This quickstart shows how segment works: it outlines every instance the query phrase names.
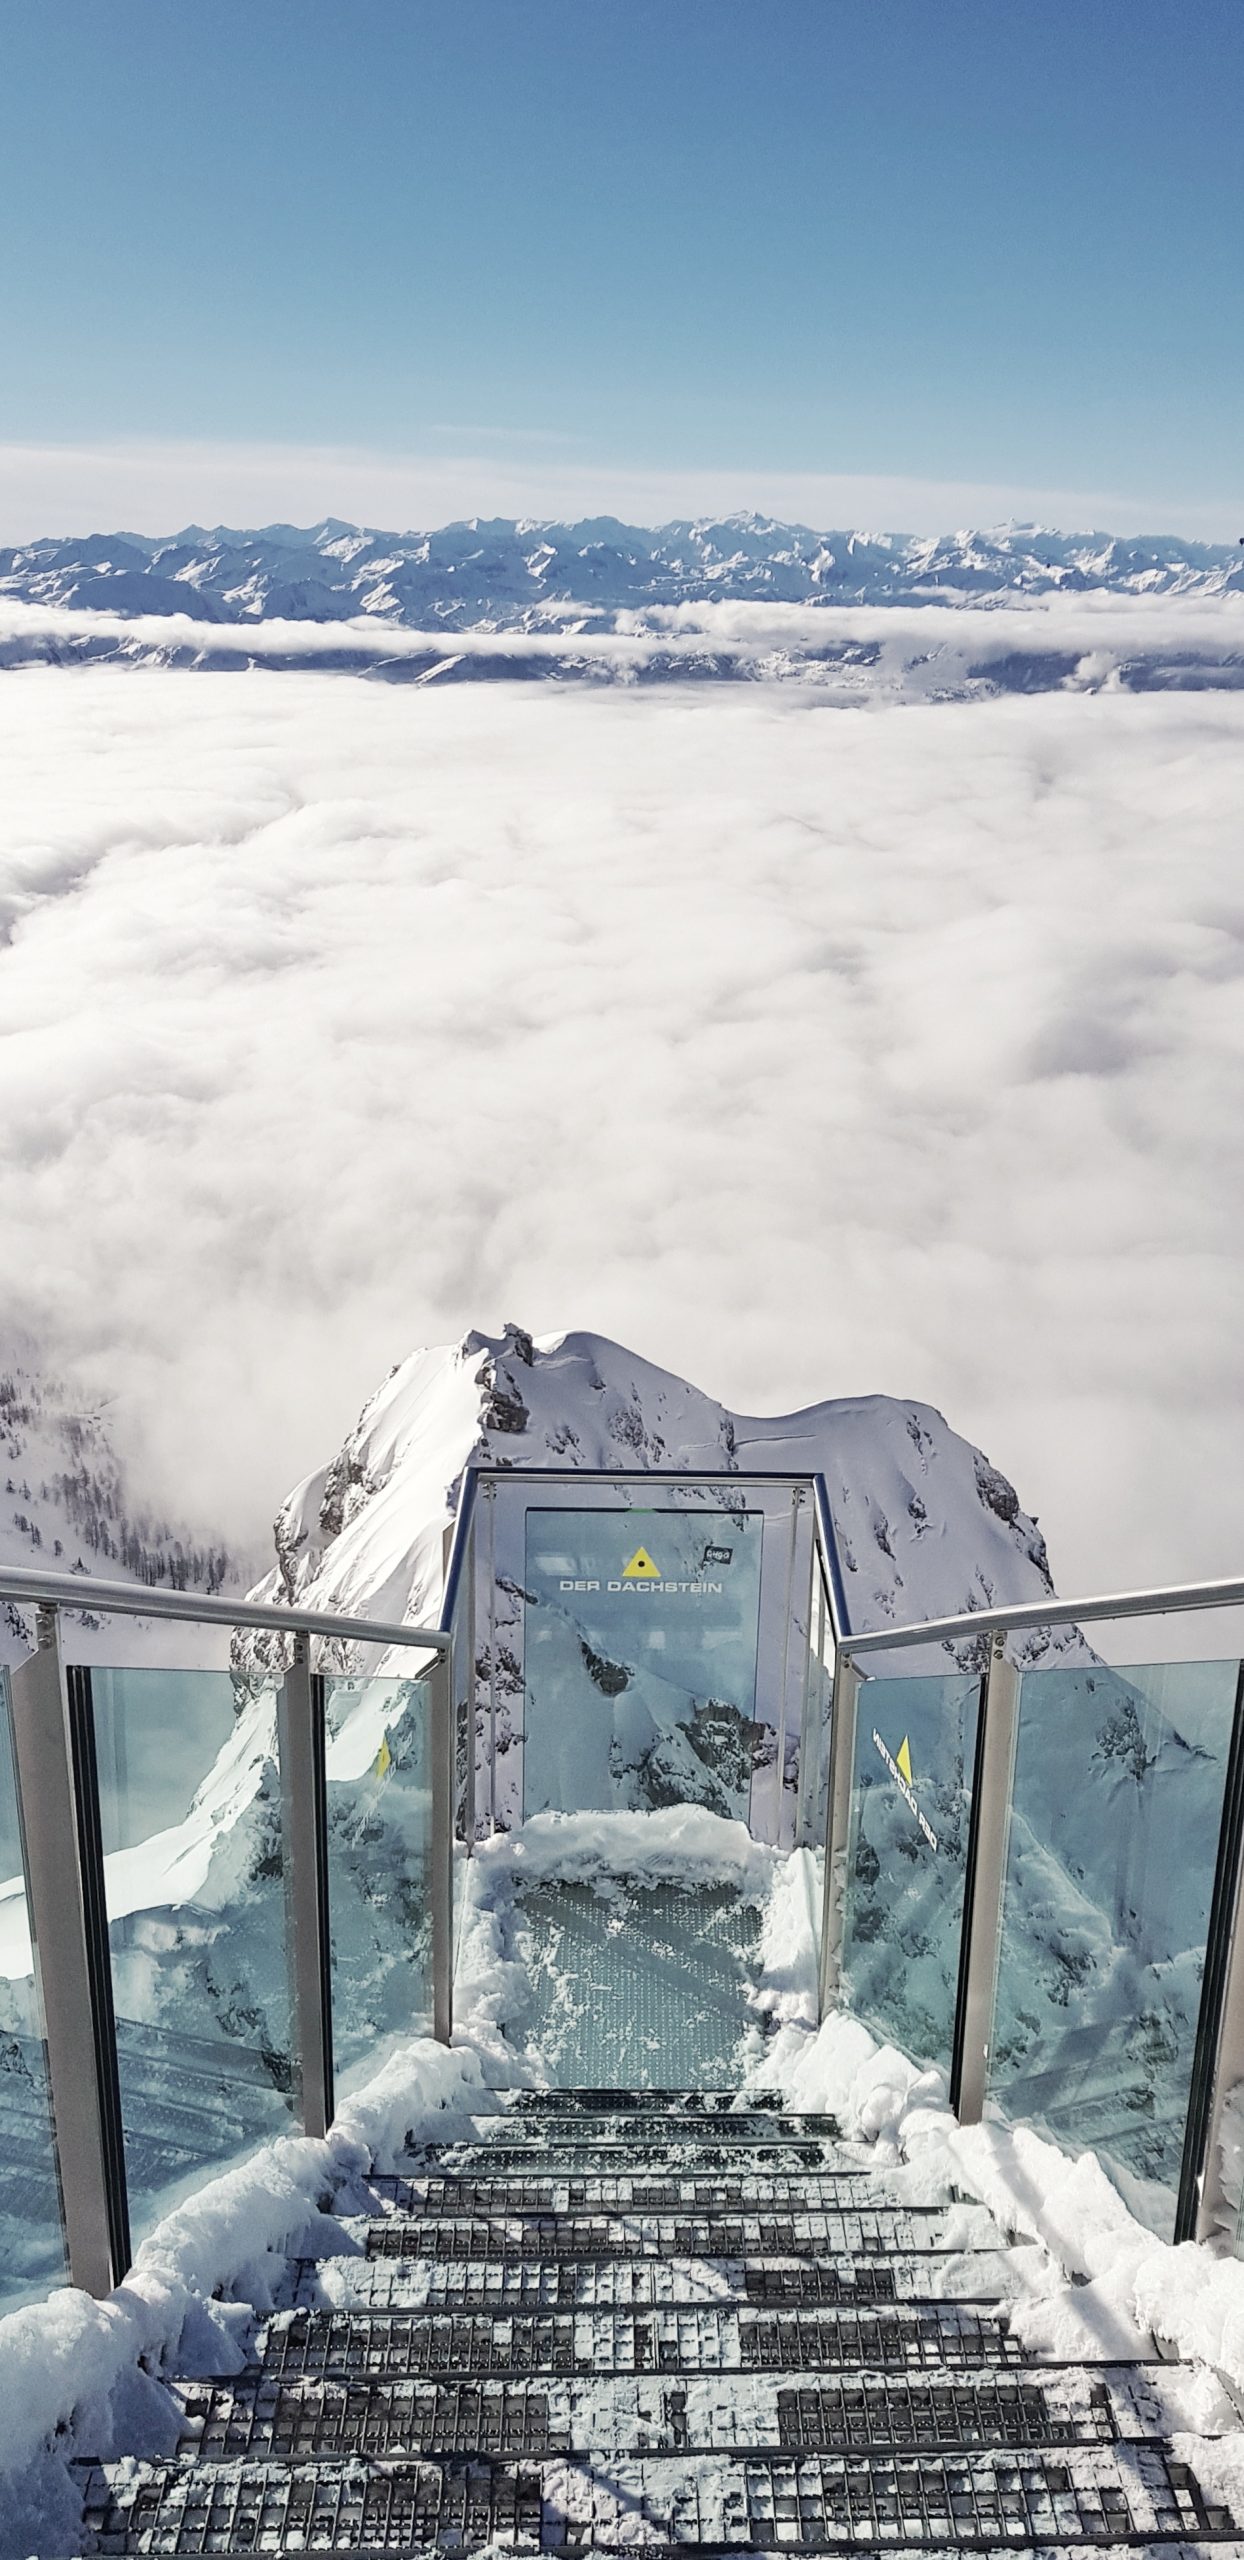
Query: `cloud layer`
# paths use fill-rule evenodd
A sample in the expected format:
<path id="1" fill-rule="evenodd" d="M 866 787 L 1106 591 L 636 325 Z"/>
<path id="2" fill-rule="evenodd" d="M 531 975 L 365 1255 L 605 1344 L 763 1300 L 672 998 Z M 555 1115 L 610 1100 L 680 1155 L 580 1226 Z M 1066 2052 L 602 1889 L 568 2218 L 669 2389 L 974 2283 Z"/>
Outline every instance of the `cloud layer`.
<path id="1" fill-rule="evenodd" d="M 1043 593 L 1000 605 L 851 605 L 730 602 L 649 607 L 601 617 L 602 627 L 572 628 L 584 610 L 549 600 L 546 629 L 414 629 L 362 615 L 339 621 L 297 621 L 273 616 L 247 623 L 208 624 L 188 613 L 112 613 L 74 605 L 43 605 L 0 594 L 0 650 L 11 663 L 36 662 L 46 651 L 78 643 L 113 646 L 138 664 L 154 650 L 166 659 L 183 652 L 267 661 L 340 660 L 383 668 L 419 661 L 430 676 L 460 665 L 479 673 L 521 665 L 555 674 L 570 664 L 600 678 L 634 681 L 649 669 L 694 671 L 707 662 L 752 677 L 799 674 L 842 701 L 879 693 L 918 697 L 958 692 L 972 683 L 1068 685 L 1090 691 L 1117 683 L 1126 669 L 1142 668 L 1151 682 L 1173 665 L 1240 675 L 1244 657 L 1244 598 L 1237 593 L 1125 596 L 1094 589 L 1083 594 Z"/>
<path id="2" fill-rule="evenodd" d="M 1042 1516 L 1063 1588 L 1238 1570 L 1244 1545 L 1244 1362 L 1239 1315 L 1244 936 L 1237 825 L 1244 702 L 1209 695 L 1069 696 L 837 711 L 773 687 L 605 694 L 503 685 L 410 693 L 312 672 L 269 678 L 31 670 L 0 684 L 0 1309 L 118 1390 L 118 1422 L 183 1509 L 252 1535 L 292 1480 L 338 1442 L 367 1390 L 414 1343 L 505 1319 L 608 1330 L 745 1410 L 873 1389 L 928 1397 L 991 1452 Z"/>

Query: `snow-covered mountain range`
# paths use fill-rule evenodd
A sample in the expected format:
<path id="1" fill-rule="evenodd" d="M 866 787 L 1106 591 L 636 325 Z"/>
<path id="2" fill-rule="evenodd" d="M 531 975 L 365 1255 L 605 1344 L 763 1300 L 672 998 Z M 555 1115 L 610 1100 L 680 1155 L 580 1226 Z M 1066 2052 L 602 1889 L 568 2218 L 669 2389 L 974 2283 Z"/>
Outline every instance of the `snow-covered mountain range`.
<path id="1" fill-rule="evenodd" d="M 0 552 L 0 668 L 110 664 L 212 671 L 309 668 L 404 684 L 513 680 L 635 684 L 796 681 L 831 704 L 873 699 L 963 700 L 1006 692 L 1244 688 L 1244 557 L 1224 546 L 1007 527 L 938 538 L 829 533 L 745 516 L 644 530 L 601 519 L 571 526 L 500 521 L 401 536 L 338 524 L 241 532 L 192 528 L 164 542 L 122 534 L 37 542 Z"/>
<path id="2" fill-rule="evenodd" d="M 1244 555 L 1239 548 L 1160 537 L 1072 533 L 1016 524 L 933 537 L 808 528 L 744 512 L 721 520 L 682 520 L 649 529 L 602 517 L 573 523 L 479 518 L 429 531 L 392 533 L 329 519 L 308 529 L 276 524 L 251 530 L 191 526 L 164 538 L 103 532 L 0 548 L 0 595 L 127 614 L 188 614 L 211 624 L 267 619 L 328 621 L 367 615 L 414 627 L 571 630 L 600 615 L 710 602 L 875 604 L 973 602 L 1049 594 L 1212 595 L 1244 591 Z"/>

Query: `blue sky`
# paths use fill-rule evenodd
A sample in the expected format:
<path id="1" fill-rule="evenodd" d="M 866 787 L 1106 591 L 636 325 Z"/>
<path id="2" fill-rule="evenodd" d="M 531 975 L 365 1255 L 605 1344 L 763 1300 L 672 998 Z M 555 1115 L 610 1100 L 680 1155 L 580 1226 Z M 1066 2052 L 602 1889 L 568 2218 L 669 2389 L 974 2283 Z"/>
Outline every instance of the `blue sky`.
<path id="1" fill-rule="evenodd" d="M 670 513 L 685 507 L 759 504 L 821 520 L 938 524 L 1009 512 L 1221 535 L 1244 532 L 1239 440 L 1244 376 L 1244 8 L 1239 0 L 356 0 L 40 0 L 0 0 L 3 400 L 0 406 L 0 540 L 54 525 L 335 512 L 406 524 L 474 511 Z"/>

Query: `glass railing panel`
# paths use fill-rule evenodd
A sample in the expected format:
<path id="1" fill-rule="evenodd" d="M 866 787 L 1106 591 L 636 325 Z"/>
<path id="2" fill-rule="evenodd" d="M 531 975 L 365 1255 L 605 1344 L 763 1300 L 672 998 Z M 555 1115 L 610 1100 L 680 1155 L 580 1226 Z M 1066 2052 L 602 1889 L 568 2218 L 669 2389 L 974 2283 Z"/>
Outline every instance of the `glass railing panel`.
<path id="1" fill-rule="evenodd" d="M 137 2243 L 173 2202 L 290 2125 L 296 2096 L 285 1914 L 282 1804 L 275 1758 L 275 1698 L 270 1689 L 248 1694 L 225 1672 L 98 1668 L 90 1673 L 121 2103 L 133 2240 Z"/>
<path id="2" fill-rule="evenodd" d="M 758 1772 L 757 1678 L 764 1515 L 741 1491 L 734 1506 L 665 1502 L 658 1507 L 528 1505 L 523 1565 L 524 1817 L 547 1811 L 650 1811 L 689 1800 L 727 1817 L 747 1819 Z M 772 1793 L 777 1736 L 763 1758 L 763 1775 Z"/>
<path id="3" fill-rule="evenodd" d="M 954 1675 L 865 1681 L 860 1687 L 851 1796 L 844 1913 L 843 2002 L 872 2029 L 916 2060 L 949 2069 L 952 2057 L 973 1775 L 981 1686 L 976 1676 Z"/>
<path id="4" fill-rule="evenodd" d="M 1210 1906 L 1238 1676 L 1236 1663 L 1197 1662 L 1118 1670 L 1093 1665 L 1025 1673 L 1021 1682 L 989 2092 L 1010 2119 L 1037 2126 L 1066 2148 L 1095 2150 L 1140 2218 L 1167 2240 L 1173 2235 Z"/>
<path id="5" fill-rule="evenodd" d="M 0 1925 L 0 2316 L 68 2280 L 61 2214 L 42 2019 L 31 1943 L 6 1674 L 0 1669 Z"/>
<path id="6" fill-rule="evenodd" d="M 431 1775 L 429 1702 L 427 1675 L 412 1679 L 345 1678 L 325 1676 L 328 1872 L 334 2059 L 338 2093 L 375 2068 L 387 2048 L 404 2036 L 431 2032 L 433 2009 L 431 1891 Z"/>

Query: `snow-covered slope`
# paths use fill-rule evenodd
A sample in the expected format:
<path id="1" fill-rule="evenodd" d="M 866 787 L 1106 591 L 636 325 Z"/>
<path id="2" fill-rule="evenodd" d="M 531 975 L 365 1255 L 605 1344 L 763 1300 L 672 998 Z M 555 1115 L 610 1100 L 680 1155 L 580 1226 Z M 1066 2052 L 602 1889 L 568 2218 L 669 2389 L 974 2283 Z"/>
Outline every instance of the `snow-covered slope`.
<path id="1" fill-rule="evenodd" d="M 499 1337 L 470 1332 L 460 1345 L 416 1351 L 378 1390 L 336 1456 L 290 1495 L 275 1524 L 277 1563 L 257 1596 L 432 1624 L 440 1617 L 445 1535 L 466 1465 L 695 1469 L 744 1475 L 750 1469 L 824 1474 L 837 1533 L 849 1618 L 856 1631 L 1040 1596 L 1052 1590 L 1044 1539 L 1005 1477 L 930 1406 L 881 1396 L 829 1400 L 790 1415 L 758 1418 L 733 1413 L 708 1394 L 594 1333 L 570 1333 L 538 1341 L 512 1324 Z"/>
<path id="2" fill-rule="evenodd" d="M 85 1574 L 173 1589 L 236 1590 L 248 1576 L 246 1558 L 234 1558 L 220 1540 L 156 1516 L 135 1497 L 111 1443 L 106 1414 L 45 1373 L 32 1346 L 14 1341 L 0 1347 L 0 1565 Z M 83 1619 L 70 1634 L 70 1649 L 100 1662 L 179 1658 L 189 1664 L 201 1659 L 192 1635 L 179 1636 L 177 1654 L 170 1656 L 150 1623 Z M 15 1662 L 31 1649 L 31 1612 L 0 1599 L 0 1663 Z M 216 1659 L 220 1648 L 215 1643 L 204 1659 Z"/>
<path id="3" fill-rule="evenodd" d="M 606 518 L 573 523 L 478 519 L 400 535 L 329 520 L 308 529 L 277 525 L 250 530 L 189 528 L 160 540 L 120 533 L 48 539 L 0 550 L 0 591 L 30 601 L 129 613 L 188 613 L 208 624 L 236 624 L 263 618 L 329 620 L 367 614 L 418 627 L 519 629 L 580 626 L 586 616 L 733 599 L 764 603 L 963 601 L 1103 590 L 1118 595 L 1219 594 L 1244 587 L 1244 562 L 1237 548 L 1160 537 L 1073 533 L 1013 524 L 934 537 L 811 528 L 744 513 L 643 528 Z"/>

